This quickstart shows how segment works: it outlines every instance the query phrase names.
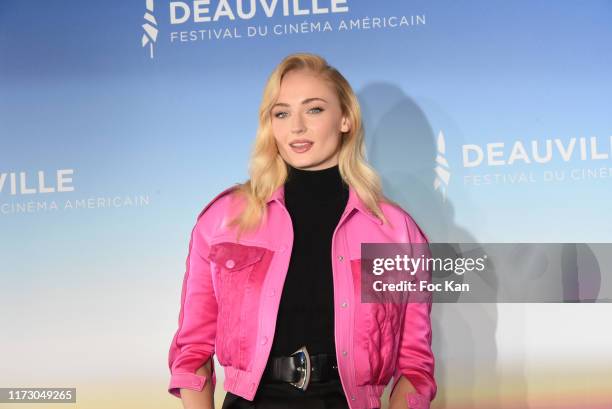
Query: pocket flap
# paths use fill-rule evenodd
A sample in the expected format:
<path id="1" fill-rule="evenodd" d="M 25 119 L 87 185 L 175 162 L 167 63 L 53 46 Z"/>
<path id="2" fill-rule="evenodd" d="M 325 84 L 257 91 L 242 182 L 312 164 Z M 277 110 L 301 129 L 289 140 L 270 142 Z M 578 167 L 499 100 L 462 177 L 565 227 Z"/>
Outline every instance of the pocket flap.
<path id="1" fill-rule="evenodd" d="M 254 246 L 250 246 L 229 242 L 221 242 L 211 246 L 209 256 L 210 260 L 220 266 L 222 266 L 229 270 L 239 270 L 260 261 L 265 252 L 264 248 Z"/>

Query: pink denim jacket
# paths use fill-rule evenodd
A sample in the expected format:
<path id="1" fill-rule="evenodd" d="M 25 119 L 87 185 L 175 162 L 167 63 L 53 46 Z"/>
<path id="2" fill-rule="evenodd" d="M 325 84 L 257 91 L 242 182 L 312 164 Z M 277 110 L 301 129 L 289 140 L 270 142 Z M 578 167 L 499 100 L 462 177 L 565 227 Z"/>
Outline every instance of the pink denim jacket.
<path id="1" fill-rule="evenodd" d="M 243 234 L 238 244 L 235 239 L 234 230 L 224 226 L 230 216 L 235 214 L 236 203 L 231 193 L 235 187 L 228 188 L 212 200 L 200 213 L 191 234 L 182 291 L 179 325 L 171 344 L 168 361 L 171 374 L 168 392 L 180 398 L 180 388 L 202 391 L 207 381 L 206 377 L 194 374 L 214 353 L 225 372 L 224 389 L 249 400 L 253 400 L 268 359 L 274 335 L 279 302 L 289 264 L 293 239 L 291 218 L 284 204 L 284 186 L 280 185 L 267 202 L 268 217 L 257 230 Z M 402 374 L 414 385 L 417 392 L 405 396 L 409 409 L 427 409 L 436 392 L 434 373 L 434 358 L 431 348 L 430 303 L 385 304 L 360 302 L 360 243 L 427 243 L 427 238 L 407 212 L 393 204 L 381 203 L 381 208 L 390 223 L 384 225 L 366 207 L 351 186 L 347 205 L 333 234 L 331 251 L 334 289 L 335 339 L 337 362 L 342 385 L 351 409 L 379 408 L 381 395 L 393 376 L 394 386 Z M 213 367 L 211 381 L 214 389 L 217 382 Z"/>

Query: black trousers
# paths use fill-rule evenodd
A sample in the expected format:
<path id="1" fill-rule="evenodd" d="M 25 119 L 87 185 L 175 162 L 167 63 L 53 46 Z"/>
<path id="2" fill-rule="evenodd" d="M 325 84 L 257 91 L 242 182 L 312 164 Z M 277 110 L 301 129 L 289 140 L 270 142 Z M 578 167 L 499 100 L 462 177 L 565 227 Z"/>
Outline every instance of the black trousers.
<path id="1" fill-rule="evenodd" d="M 309 384 L 307 391 L 302 391 L 286 383 L 261 383 L 252 402 L 229 392 L 227 392 L 223 403 L 222 409 L 350 409 L 346 397 L 342 388 L 340 380 L 331 380 L 327 382 Z"/>

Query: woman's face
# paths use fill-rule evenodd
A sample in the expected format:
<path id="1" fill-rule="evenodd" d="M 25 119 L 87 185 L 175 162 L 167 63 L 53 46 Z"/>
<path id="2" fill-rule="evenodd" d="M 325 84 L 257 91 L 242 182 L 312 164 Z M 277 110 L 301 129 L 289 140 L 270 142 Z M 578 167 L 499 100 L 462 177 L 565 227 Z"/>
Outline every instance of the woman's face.
<path id="1" fill-rule="evenodd" d="M 341 137 L 340 132 L 349 132 L 349 122 L 347 118 L 342 116 L 340 103 L 334 89 L 323 80 L 310 71 L 304 70 L 292 70 L 285 74 L 281 82 L 280 92 L 276 103 L 271 110 L 271 120 L 272 130 L 281 157 L 293 167 L 306 170 L 316 170 L 328 168 L 338 164 L 338 156 L 341 143 Z"/>

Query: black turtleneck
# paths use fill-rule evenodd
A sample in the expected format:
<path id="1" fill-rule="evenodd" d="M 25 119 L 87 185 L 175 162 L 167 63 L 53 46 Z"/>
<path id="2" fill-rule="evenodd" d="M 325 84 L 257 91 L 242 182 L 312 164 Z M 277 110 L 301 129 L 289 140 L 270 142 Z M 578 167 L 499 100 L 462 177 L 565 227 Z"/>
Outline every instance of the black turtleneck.
<path id="1" fill-rule="evenodd" d="M 346 206 L 349 194 L 348 186 L 343 182 L 337 165 L 321 170 L 301 170 L 288 165 L 289 174 L 284 187 L 285 193 L 285 204 L 292 220 L 294 239 L 289 266 L 281 298 L 271 356 L 289 355 L 305 344 L 310 354 L 327 353 L 335 356 L 333 290 L 333 283 L 331 257 L 331 242 L 333 233 Z"/>

